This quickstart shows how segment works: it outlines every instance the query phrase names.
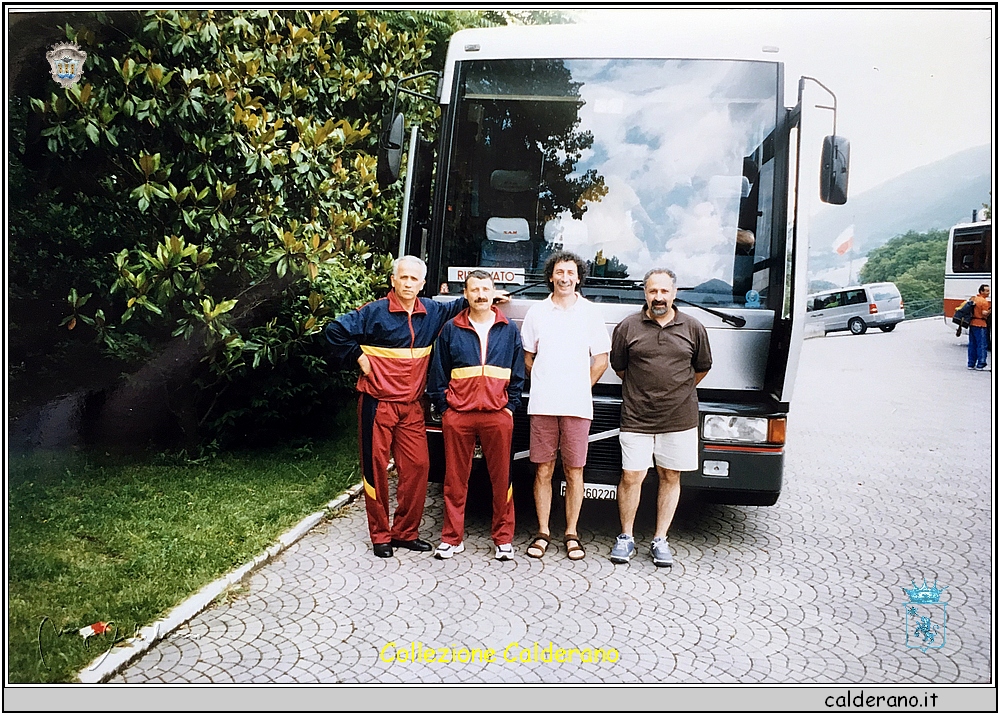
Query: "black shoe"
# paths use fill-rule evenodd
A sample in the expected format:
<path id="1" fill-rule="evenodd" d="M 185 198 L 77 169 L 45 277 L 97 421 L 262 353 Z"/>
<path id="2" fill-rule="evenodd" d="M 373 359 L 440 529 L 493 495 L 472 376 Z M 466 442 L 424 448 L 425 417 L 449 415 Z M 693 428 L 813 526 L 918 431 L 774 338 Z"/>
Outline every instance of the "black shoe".
<path id="1" fill-rule="evenodd" d="M 392 545 L 383 543 L 384 544 L 373 544 L 373 549 L 375 556 L 382 558 L 388 558 L 393 556 L 393 550 Z"/>
<path id="2" fill-rule="evenodd" d="M 431 544 L 421 539 L 405 540 L 392 539 L 390 543 L 392 547 L 402 548 L 413 551 L 428 552 L 433 548 Z"/>

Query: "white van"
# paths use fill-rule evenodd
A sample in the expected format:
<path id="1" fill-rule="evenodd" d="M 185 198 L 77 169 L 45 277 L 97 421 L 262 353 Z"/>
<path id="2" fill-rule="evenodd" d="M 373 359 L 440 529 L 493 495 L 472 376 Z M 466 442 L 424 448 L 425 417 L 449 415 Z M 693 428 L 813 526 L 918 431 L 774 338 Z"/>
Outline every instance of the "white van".
<path id="1" fill-rule="evenodd" d="M 856 335 L 864 334 L 869 327 L 877 327 L 884 332 L 889 332 L 904 319 L 903 301 L 897 287 L 891 281 L 828 290 L 809 295 L 806 304 L 806 323 L 826 333 L 847 330 Z"/>

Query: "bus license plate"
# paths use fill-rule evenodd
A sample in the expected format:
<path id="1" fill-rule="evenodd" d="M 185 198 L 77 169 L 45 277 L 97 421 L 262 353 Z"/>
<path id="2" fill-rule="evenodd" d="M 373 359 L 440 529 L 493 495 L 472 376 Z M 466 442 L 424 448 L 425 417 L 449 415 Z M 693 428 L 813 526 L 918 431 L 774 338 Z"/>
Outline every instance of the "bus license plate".
<path id="1" fill-rule="evenodd" d="M 617 500 L 617 485 L 596 484 L 590 483 L 584 483 L 584 499 L 611 500 Z M 560 488 L 560 496 L 565 496 L 566 490 L 566 482 L 562 480 Z"/>

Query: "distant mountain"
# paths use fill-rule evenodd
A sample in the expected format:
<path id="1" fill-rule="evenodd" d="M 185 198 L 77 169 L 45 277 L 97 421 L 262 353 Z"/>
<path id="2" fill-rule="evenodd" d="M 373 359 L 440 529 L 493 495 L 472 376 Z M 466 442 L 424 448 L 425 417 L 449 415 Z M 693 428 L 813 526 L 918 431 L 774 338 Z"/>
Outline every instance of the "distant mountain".
<path id="1" fill-rule="evenodd" d="M 833 242 L 843 230 L 853 223 L 855 228 L 853 254 L 855 262 L 892 238 L 911 230 L 921 232 L 936 229 L 946 229 L 958 222 L 971 220 L 973 208 L 981 210 L 982 203 L 990 201 L 991 171 L 990 147 L 985 145 L 957 153 L 937 162 L 919 167 L 866 191 L 850 196 L 846 206 L 825 207 L 812 218 L 809 228 L 810 238 L 809 270 L 812 275 L 848 265 L 850 254 L 838 255 L 832 250 Z"/>

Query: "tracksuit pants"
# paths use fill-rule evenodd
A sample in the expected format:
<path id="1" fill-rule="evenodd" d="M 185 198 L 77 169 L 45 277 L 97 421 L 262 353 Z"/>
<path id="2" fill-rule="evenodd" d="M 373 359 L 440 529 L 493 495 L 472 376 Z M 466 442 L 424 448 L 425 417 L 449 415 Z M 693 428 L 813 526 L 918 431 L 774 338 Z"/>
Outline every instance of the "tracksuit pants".
<path id="1" fill-rule="evenodd" d="M 464 540 L 464 520 L 469 481 L 476 439 L 479 438 L 492 486 L 492 538 L 496 545 L 511 544 L 514 531 L 514 509 L 510 479 L 511 450 L 513 418 L 504 411 L 477 411 L 461 412 L 452 408 L 444 411 L 442 418 L 443 437 L 446 462 L 444 484 L 444 523 L 441 541 L 456 546 Z"/>
<path id="2" fill-rule="evenodd" d="M 407 540 L 417 539 L 425 502 L 429 470 L 429 459 L 423 410 L 420 402 L 396 402 L 380 401 L 366 394 L 361 394 L 358 405 L 360 454 L 367 515 L 372 544 L 389 543 L 392 539 Z M 390 456 L 394 459 L 398 474 L 397 491 L 397 506 L 390 530 L 389 513 L 389 489 L 387 471 Z"/>

